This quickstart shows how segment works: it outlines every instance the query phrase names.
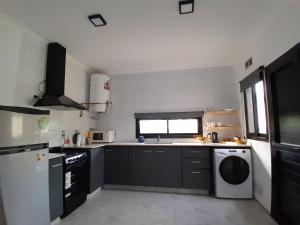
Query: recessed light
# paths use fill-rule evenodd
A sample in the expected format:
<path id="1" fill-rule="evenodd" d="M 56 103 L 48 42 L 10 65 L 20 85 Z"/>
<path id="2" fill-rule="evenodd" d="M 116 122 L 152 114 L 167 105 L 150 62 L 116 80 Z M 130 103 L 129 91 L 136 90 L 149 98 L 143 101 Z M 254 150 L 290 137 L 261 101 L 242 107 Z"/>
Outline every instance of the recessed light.
<path id="1" fill-rule="evenodd" d="M 180 14 L 184 14 L 193 13 L 194 11 L 194 0 L 181 0 L 183 1 L 179 1 L 179 10 Z"/>
<path id="2" fill-rule="evenodd" d="M 92 15 L 88 16 L 88 17 L 92 24 L 96 27 L 101 26 L 105 26 L 107 23 L 104 18 L 103 18 L 101 14 L 96 14 Z"/>

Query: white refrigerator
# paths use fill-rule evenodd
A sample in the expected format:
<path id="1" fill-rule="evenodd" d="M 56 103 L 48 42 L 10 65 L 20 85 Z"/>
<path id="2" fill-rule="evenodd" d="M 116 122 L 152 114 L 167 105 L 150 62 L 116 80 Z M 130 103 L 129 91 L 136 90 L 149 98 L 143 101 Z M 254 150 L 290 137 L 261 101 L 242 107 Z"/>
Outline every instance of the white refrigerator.
<path id="1" fill-rule="evenodd" d="M 50 225 L 49 200 L 48 169 L 48 135 L 49 111 L 18 107 L 0 106 L 0 225 Z"/>

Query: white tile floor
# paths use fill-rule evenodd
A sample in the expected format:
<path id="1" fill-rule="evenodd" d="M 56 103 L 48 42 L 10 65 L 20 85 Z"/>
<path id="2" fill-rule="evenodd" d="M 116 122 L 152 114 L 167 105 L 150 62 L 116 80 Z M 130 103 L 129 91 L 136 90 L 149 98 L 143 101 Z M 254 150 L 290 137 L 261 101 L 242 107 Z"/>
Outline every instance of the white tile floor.
<path id="1" fill-rule="evenodd" d="M 264 209 L 254 200 L 223 200 L 208 196 L 159 193 L 131 191 L 103 190 L 96 194 L 83 205 L 67 217 L 61 220 L 60 225 L 276 225 Z"/>

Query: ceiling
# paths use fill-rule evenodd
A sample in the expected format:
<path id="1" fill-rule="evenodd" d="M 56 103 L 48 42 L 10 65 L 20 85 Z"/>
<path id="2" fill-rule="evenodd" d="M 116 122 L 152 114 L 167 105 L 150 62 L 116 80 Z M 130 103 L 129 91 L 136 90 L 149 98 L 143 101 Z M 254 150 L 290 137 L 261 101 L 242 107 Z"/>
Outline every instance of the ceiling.
<path id="1" fill-rule="evenodd" d="M 178 11 L 178 0 L 0 0 L 0 12 L 11 18 L 50 42 L 56 41 L 65 46 L 70 54 L 93 70 L 110 74 L 128 73 L 144 71 L 156 71 L 234 65 L 237 61 L 246 46 L 254 37 L 256 32 L 271 13 L 279 0 L 195 0 L 195 9 L 193 14 L 180 15 Z M 100 12 L 108 23 L 105 27 L 94 28 L 86 16 Z"/>

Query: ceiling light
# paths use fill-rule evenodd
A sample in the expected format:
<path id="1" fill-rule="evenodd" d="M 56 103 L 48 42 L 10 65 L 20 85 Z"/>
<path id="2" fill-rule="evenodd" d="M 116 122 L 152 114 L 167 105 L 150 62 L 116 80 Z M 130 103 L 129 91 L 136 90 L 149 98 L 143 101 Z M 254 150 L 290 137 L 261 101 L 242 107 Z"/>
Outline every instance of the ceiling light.
<path id="1" fill-rule="evenodd" d="M 180 14 L 184 14 L 193 13 L 194 11 L 194 0 L 181 0 L 183 1 L 179 1 L 179 10 Z"/>
<path id="2" fill-rule="evenodd" d="M 104 18 L 103 18 L 101 14 L 96 14 L 92 15 L 88 16 L 88 17 L 92 24 L 96 27 L 101 26 L 105 26 L 107 23 Z"/>

